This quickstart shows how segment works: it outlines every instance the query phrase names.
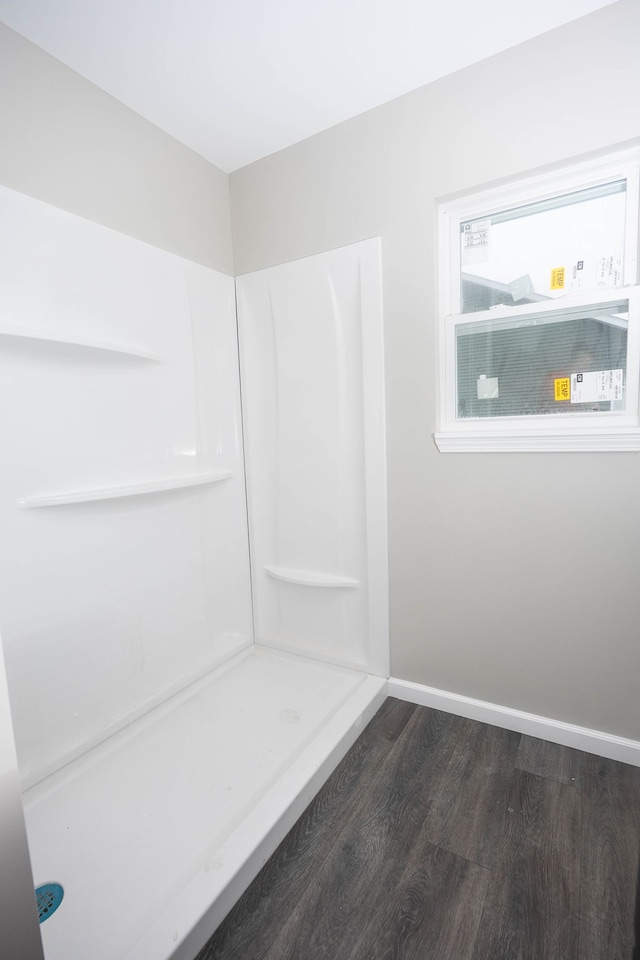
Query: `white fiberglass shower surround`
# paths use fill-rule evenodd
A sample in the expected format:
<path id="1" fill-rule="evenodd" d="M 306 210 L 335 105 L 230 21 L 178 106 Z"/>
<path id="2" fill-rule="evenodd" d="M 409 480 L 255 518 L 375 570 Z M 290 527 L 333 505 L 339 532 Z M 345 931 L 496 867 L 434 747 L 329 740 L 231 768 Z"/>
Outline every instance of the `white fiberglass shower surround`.
<path id="1" fill-rule="evenodd" d="M 40 927 L 46 960 L 191 960 L 383 700 L 388 676 L 388 627 L 382 328 L 379 242 L 375 239 L 242 277 L 234 279 L 1 187 L 0 443 L 0 622 L 34 884 L 59 883 L 65 890 L 61 905 Z"/>

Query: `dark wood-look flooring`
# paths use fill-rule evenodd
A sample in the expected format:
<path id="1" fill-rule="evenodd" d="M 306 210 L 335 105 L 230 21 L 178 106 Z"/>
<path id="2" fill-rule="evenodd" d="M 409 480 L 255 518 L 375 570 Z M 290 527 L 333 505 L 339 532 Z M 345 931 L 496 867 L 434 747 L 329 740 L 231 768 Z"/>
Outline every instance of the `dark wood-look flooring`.
<path id="1" fill-rule="evenodd" d="M 536 739 L 389 698 L 196 960 L 640 960 L 636 944 L 640 825 L 640 769 Z"/>

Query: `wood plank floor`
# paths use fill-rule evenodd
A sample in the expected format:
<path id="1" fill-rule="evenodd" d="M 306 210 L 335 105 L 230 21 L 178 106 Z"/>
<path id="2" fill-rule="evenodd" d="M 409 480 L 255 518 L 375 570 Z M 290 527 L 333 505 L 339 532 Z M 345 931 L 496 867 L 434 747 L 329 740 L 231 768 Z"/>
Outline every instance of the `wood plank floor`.
<path id="1" fill-rule="evenodd" d="M 636 944 L 640 922 L 637 894 L 640 857 L 640 769 L 448 714 L 389 698 L 196 960 L 640 960 Z"/>

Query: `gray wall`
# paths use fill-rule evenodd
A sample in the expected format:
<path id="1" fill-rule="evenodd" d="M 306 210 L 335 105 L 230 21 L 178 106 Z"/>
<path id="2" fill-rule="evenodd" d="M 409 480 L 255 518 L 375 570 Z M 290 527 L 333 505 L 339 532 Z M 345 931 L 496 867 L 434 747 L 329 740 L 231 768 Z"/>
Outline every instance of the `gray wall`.
<path id="1" fill-rule="evenodd" d="M 239 274 L 376 235 L 382 236 L 386 346 L 392 668 L 397 677 L 640 740 L 640 588 L 640 454 L 439 454 L 431 437 L 436 427 L 435 200 L 640 136 L 640 3 L 623 0 L 596 13 L 430 85 L 230 175 L 235 265 Z"/>
<path id="2" fill-rule="evenodd" d="M 14 189 L 228 274 L 233 274 L 228 178 L 223 172 L 10 29 L 0 23 L 0 183 Z"/>

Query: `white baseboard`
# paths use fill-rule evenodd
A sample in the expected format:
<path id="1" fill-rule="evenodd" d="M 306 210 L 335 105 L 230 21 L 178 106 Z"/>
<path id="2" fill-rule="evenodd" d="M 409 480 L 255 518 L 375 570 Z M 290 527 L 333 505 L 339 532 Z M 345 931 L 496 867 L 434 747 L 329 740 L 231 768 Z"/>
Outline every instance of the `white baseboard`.
<path id="1" fill-rule="evenodd" d="M 388 682 L 388 692 L 389 696 L 497 726 L 636 766 L 640 766 L 640 742 L 495 704 L 392 677 Z"/>

